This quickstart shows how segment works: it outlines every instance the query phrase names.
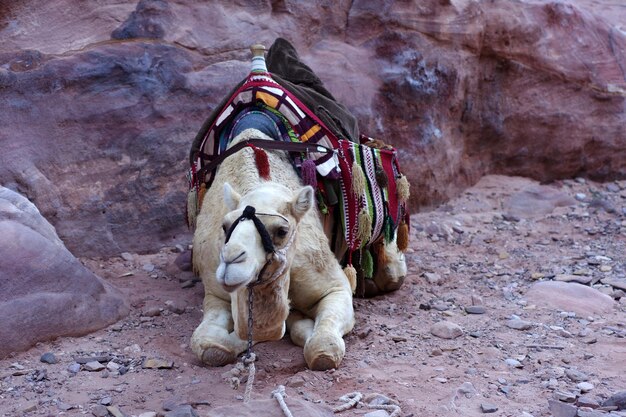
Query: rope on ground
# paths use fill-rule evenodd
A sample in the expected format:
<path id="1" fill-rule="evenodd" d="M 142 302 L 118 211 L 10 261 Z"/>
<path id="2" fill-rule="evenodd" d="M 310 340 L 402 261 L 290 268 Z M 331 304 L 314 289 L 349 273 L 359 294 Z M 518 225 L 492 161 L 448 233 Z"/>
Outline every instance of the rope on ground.
<path id="1" fill-rule="evenodd" d="M 363 396 L 360 392 L 353 392 L 340 397 L 339 401 L 345 402 L 344 403 L 334 408 L 332 412 L 337 413 L 350 409 L 354 407 L 359 403 Z"/>
<path id="2" fill-rule="evenodd" d="M 345 403 L 333 408 L 333 413 L 339 413 L 355 407 L 359 403 L 363 406 L 369 409 L 379 409 L 384 410 L 390 413 L 390 417 L 399 417 L 402 412 L 400 406 L 391 399 L 381 394 L 372 394 L 367 397 L 364 402 L 360 402 L 363 398 L 363 394 L 359 392 L 353 392 L 340 397 L 340 401 Z M 373 400 L 377 400 L 375 404 Z"/>
<path id="3" fill-rule="evenodd" d="M 293 416 L 288 407 L 284 399 L 284 397 L 286 397 L 285 387 L 283 385 L 279 385 L 276 390 L 272 391 L 272 397 L 276 399 L 278 402 L 281 409 L 286 417 L 293 417 Z"/>
<path id="4" fill-rule="evenodd" d="M 250 400 L 252 389 L 256 371 L 254 361 L 255 363 L 256 358 L 254 353 L 250 353 L 249 357 L 244 357 L 243 361 L 244 365 L 248 368 L 248 376 L 245 389 L 244 398 L 244 403 L 248 403 Z"/>

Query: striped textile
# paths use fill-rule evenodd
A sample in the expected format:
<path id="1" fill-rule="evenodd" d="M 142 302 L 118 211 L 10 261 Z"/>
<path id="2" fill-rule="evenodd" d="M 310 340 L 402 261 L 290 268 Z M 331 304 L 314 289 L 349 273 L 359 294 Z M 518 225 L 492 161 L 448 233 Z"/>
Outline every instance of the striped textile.
<path id="1" fill-rule="evenodd" d="M 396 179 L 400 174 L 395 150 L 377 149 L 368 146 L 347 141 L 340 140 L 339 160 L 341 169 L 341 187 L 342 220 L 345 239 L 349 249 L 354 251 L 381 240 L 384 236 L 385 219 L 392 221 L 392 233 L 406 216 L 404 204 L 399 204 L 396 188 Z M 363 171 L 367 183 L 364 195 L 355 196 L 352 189 L 353 181 L 352 166 L 355 160 Z M 360 241 L 358 237 L 358 215 L 364 207 L 368 211 L 371 221 L 371 235 L 367 241 Z M 378 182 L 377 175 L 377 170 L 384 171 L 388 179 L 386 187 L 382 187 Z"/>

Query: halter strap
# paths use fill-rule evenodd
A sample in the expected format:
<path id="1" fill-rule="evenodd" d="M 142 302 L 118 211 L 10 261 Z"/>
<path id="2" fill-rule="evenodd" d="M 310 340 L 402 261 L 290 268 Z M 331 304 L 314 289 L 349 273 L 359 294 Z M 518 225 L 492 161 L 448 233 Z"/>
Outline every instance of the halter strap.
<path id="1" fill-rule="evenodd" d="M 271 253 L 275 252 L 274 246 L 272 242 L 271 238 L 265 226 L 256 215 L 256 209 L 252 206 L 246 206 L 241 216 L 235 220 L 229 229 L 226 235 L 225 243 L 229 243 L 228 242 L 234 230 L 241 220 L 252 220 L 261 238 L 264 249 L 267 253 Z"/>

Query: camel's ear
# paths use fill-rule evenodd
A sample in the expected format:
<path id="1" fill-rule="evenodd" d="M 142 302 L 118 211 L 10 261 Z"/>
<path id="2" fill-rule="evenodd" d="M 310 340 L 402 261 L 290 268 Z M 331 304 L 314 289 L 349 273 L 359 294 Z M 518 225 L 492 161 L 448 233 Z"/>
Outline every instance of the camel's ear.
<path id="1" fill-rule="evenodd" d="M 298 221 L 310 210 L 313 205 L 314 201 L 314 189 L 310 186 L 306 186 L 301 188 L 297 195 L 292 202 L 292 212 Z"/>
<path id="2" fill-rule="evenodd" d="M 234 210 L 238 207 L 241 197 L 232 187 L 229 183 L 225 182 L 223 187 L 224 195 L 224 201 L 227 208 L 230 211 Z"/>

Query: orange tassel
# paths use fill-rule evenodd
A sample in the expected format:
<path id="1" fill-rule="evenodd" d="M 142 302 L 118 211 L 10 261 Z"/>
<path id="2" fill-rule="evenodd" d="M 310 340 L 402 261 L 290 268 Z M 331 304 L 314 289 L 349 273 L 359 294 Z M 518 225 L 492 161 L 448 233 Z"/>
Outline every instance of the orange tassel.
<path id="1" fill-rule="evenodd" d="M 204 183 L 203 182 L 200 186 L 200 188 L 198 194 L 198 212 L 201 210 L 203 202 L 206 192 L 206 184 Z"/>
<path id="2" fill-rule="evenodd" d="M 384 244 L 382 243 L 375 246 L 377 255 L 377 264 L 379 268 L 387 263 L 387 259 Z"/>
<path id="3" fill-rule="evenodd" d="M 404 222 L 402 222 L 399 226 L 397 232 L 397 245 L 399 250 L 403 252 L 408 248 L 409 238 L 409 232 L 408 225 Z"/>

